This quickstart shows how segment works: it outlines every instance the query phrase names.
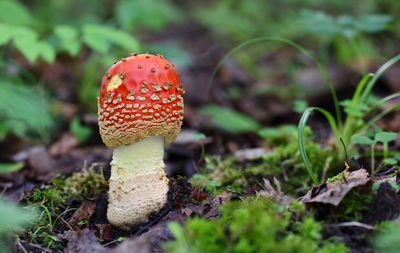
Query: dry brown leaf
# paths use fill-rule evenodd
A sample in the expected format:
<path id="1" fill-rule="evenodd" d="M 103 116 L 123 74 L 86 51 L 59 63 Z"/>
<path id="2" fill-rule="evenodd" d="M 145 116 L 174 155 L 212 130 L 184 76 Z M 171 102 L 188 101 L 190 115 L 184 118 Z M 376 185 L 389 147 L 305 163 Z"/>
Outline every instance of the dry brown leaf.
<path id="1" fill-rule="evenodd" d="M 49 152 L 52 156 L 64 155 L 68 153 L 71 150 L 79 145 L 79 141 L 77 137 L 73 134 L 68 132 L 62 135 L 61 139 L 56 142 L 50 147 Z"/>
<path id="2" fill-rule="evenodd" d="M 152 247 L 149 235 L 145 235 L 138 237 L 134 239 L 125 239 L 118 247 L 114 248 L 107 248 L 101 245 L 93 232 L 88 229 L 84 229 L 80 231 L 67 231 L 61 236 L 68 241 L 67 247 L 65 249 L 65 253 L 84 253 L 88 252 L 105 253 L 129 253 L 133 252 L 138 253 L 148 253 L 152 252 L 151 247 Z"/>
<path id="3" fill-rule="evenodd" d="M 331 204 L 337 206 L 350 190 L 354 188 L 365 184 L 371 181 L 369 177 L 368 178 L 368 173 L 365 169 L 361 169 L 356 171 L 351 172 L 345 171 L 344 173 L 344 177 L 339 178 L 332 182 L 326 183 L 314 188 L 310 190 L 307 194 L 300 198 L 300 203 L 320 203 Z"/>
<path id="4" fill-rule="evenodd" d="M 258 194 L 259 196 L 263 196 L 268 198 L 272 200 L 278 204 L 283 206 L 287 206 L 288 205 L 294 201 L 294 198 L 290 196 L 286 195 L 282 192 L 281 187 L 279 180 L 274 177 L 274 183 L 276 187 L 276 189 L 275 190 L 268 179 L 264 179 L 264 183 L 263 190 L 259 191 Z"/>
<path id="5" fill-rule="evenodd" d="M 68 241 L 67 246 L 64 251 L 64 252 L 69 253 L 74 253 L 95 252 L 104 253 L 105 248 L 99 243 L 94 233 L 88 229 L 84 229 L 80 231 L 67 231 L 62 234 L 62 237 Z"/>
<path id="6" fill-rule="evenodd" d="M 89 220 L 90 218 L 93 214 L 95 210 L 95 203 L 90 201 L 83 201 L 81 205 L 78 210 L 75 211 L 71 217 L 68 222 L 72 224 L 70 225 L 78 226 L 78 223 L 85 220 Z M 89 226 L 88 225 L 88 223 L 87 223 L 85 227 Z"/>

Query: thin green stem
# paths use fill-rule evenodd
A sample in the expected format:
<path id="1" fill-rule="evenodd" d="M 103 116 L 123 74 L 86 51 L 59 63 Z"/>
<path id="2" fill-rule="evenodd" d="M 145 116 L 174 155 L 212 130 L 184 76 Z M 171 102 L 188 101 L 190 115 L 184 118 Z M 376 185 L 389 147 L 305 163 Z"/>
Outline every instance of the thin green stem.
<path id="1" fill-rule="evenodd" d="M 373 77 L 368 83 L 366 87 L 361 96 L 360 100 L 363 104 L 364 103 L 370 94 L 371 91 L 376 82 L 383 73 L 392 66 L 399 61 L 400 61 L 400 54 L 392 58 L 379 68 L 375 75 Z"/>
<path id="2" fill-rule="evenodd" d="M 342 128 L 342 120 L 340 112 L 339 104 L 336 92 L 333 83 L 326 70 L 322 65 L 318 59 L 316 58 L 304 48 L 298 44 L 292 41 L 280 37 L 276 37 L 264 36 L 266 37 L 261 37 L 246 41 L 240 44 L 229 51 L 219 62 L 214 69 L 210 78 L 207 88 L 206 93 L 208 94 L 214 78 L 217 72 L 221 67 L 226 60 L 235 53 L 242 48 L 255 43 L 268 41 L 272 41 L 284 43 L 293 47 L 300 51 L 312 60 L 316 64 L 324 78 L 330 89 L 333 101 L 334 101 L 335 113 L 337 122 L 340 129 Z"/>
<path id="3" fill-rule="evenodd" d="M 388 114 L 400 108 L 400 104 L 397 104 L 393 106 L 382 112 L 374 117 L 365 124 L 364 124 L 358 128 L 356 132 L 359 132 L 363 130 L 369 126 L 371 125 L 378 120 L 382 118 Z"/>
<path id="4" fill-rule="evenodd" d="M 384 142 L 383 145 L 383 159 L 387 159 L 388 155 L 388 142 Z"/>
<path id="5" fill-rule="evenodd" d="M 375 171 L 375 158 L 374 151 L 376 142 L 374 142 L 371 146 L 371 175 L 374 175 Z"/>
<path id="6" fill-rule="evenodd" d="M 355 119 L 354 115 L 348 113 L 345 121 L 343 130 L 342 135 L 345 145 L 349 145 L 350 141 L 350 138 L 353 132 L 352 131 Z M 358 101 L 362 91 L 367 83 L 373 75 L 371 74 L 366 74 L 361 80 L 357 86 L 356 90 L 353 96 L 351 106 L 350 108 L 352 109 L 356 108 Z"/>
<path id="7" fill-rule="evenodd" d="M 400 92 L 396 93 L 395 93 L 380 100 L 373 105 L 372 105 L 370 109 L 365 112 L 364 113 L 362 117 L 362 118 L 366 117 L 369 113 L 378 108 L 385 103 L 394 98 L 400 97 Z"/>

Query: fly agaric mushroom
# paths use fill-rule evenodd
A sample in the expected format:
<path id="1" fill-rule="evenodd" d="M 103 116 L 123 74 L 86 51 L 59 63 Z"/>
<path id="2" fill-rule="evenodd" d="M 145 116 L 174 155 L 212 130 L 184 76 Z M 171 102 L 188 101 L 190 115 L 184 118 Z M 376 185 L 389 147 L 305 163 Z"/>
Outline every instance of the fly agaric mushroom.
<path id="1" fill-rule="evenodd" d="M 98 112 L 99 128 L 102 139 L 106 146 L 113 150 L 113 158 L 111 164 L 111 175 L 109 183 L 109 202 L 107 212 L 108 221 L 114 225 L 126 229 L 147 219 L 150 214 L 157 212 L 165 205 L 169 188 L 168 180 L 164 171 L 163 152 L 163 147 L 173 142 L 180 131 L 183 118 L 183 88 L 173 64 L 171 64 L 160 55 L 134 54 L 117 62 L 107 71 L 102 80 L 100 95 L 98 99 Z"/>

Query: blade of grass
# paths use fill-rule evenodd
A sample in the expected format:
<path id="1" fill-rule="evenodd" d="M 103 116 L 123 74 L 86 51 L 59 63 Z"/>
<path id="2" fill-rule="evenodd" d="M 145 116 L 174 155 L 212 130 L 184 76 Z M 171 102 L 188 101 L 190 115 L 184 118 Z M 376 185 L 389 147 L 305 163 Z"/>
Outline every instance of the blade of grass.
<path id="1" fill-rule="evenodd" d="M 356 107 L 360 96 L 362 91 L 367 83 L 373 76 L 373 74 L 366 74 L 361 80 L 357 86 L 356 90 L 352 98 L 351 109 L 357 108 Z M 349 145 L 350 139 L 350 137 L 352 134 L 351 130 L 354 123 L 354 115 L 350 114 L 347 114 L 343 129 L 342 138 L 345 144 L 345 145 Z"/>
<path id="2" fill-rule="evenodd" d="M 382 112 L 374 117 L 370 120 L 364 125 L 361 127 L 360 128 L 357 132 L 364 130 L 367 127 L 371 125 L 378 120 L 390 113 L 400 108 L 400 104 L 397 104 L 393 106 Z"/>
<path id="3" fill-rule="evenodd" d="M 369 114 L 369 113 L 378 108 L 383 104 L 387 102 L 392 99 L 399 97 L 400 97 L 400 92 L 396 93 L 395 93 L 380 100 L 373 105 L 372 105 L 370 109 L 363 114 L 362 118 L 363 118 Z"/>
<path id="4" fill-rule="evenodd" d="M 332 97 L 334 103 L 336 118 L 338 122 L 338 125 L 341 129 L 342 125 L 342 121 L 337 97 L 336 92 L 334 88 L 333 83 L 326 70 L 317 58 L 316 58 L 307 50 L 293 41 L 285 39 L 286 38 L 277 37 L 263 36 L 265 37 L 260 37 L 246 41 L 240 44 L 229 51 L 218 63 L 214 69 L 210 78 L 208 84 L 206 92 L 208 94 L 213 81 L 215 76 L 217 72 L 226 60 L 235 53 L 242 48 L 255 43 L 271 41 L 284 43 L 291 46 L 295 48 L 307 56 L 316 64 L 327 83 L 330 89 Z"/>
<path id="5" fill-rule="evenodd" d="M 362 103 L 365 102 L 371 91 L 376 82 L 384 72 L 400 60 L 400 54 L 392 58 L 379 68 L 373 77 L 368 83 L 366 87 L 361 96 L 360 100 Z"/>
<path id="6" fill-rule="evenodd" d="M 307 155 L 305 144 L 304 135 L 304 130 L 306 126 L 307 121 L 309 117 L 314 110 L 319 112 L 323 114 L 328 121 L 329 124 L 335 137 L 335 141 L 337 142 L 338 138 L 338 131 L 337 129 L 335 120 L 331 113 L 321 108 L 317 107 L 308 107 L 304 112 L 300 120 L 298 127 L 298 143 L 301 156 L 311 179 L 317 185 L 319 185 L 319 183 L 315 176 Z M 335 146 L 339 147 L 338 142 Z"/>

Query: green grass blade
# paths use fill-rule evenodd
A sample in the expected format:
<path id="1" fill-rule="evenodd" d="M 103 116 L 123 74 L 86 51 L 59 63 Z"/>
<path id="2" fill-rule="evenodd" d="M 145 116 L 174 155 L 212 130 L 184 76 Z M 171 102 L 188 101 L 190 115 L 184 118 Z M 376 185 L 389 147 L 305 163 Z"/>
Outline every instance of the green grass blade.
<path id="1" fill-rule="evenodd" d="M 280 42 L 291 46 L 303 53 L 308 57 L 316 64 L 327 83 L 330 89 L 334 103 L 335 109 L 336 118 L 338 122 L 339 127 L 342 127 L 342 121 L 336 92 L 334 88 L 333 83 L 326 70 L 322 65 L 317 58 L 316 58 L 307 50 L 293 41 L 285 39 L 286 38 L 277 37 L 263 36 L 265 37 L 260 37 L 246 41 L 240 44 L 229 51 L 218 63 L 216 67 L 215 67 L 209 80 L 206 92 L 208 94 L 216 73 L 227 59 L 239 50 L 249 45 L 260 42 L 265 42 L 269 41 Z"/>
<path id="2" fill-rule="evenodd" d="M 388 114 L 400 108 L 400 103 L 391 107 L 377 115 L 370 120 L 357 131 L 361 131 L 367 127 L 371 125 L 378 120 L 382 118 Z"/>
<path id="3" fill-rule="evenodd" d="M 382 105 L 390 100 L 395 98 L 400 97 L 400 92 L 396 93 L 395 93 L 380 100 L 373 105 L 372 105 L 370 109 L 363 114 L 362 118 L 363 118 L 367 115 L 374 110 L 378 108 Z"/>
<path id="4" fill-rule="evenodd" d="M 357 86 L 356 90 L 352 98 L 351 108 L 353 109 L 356 108 L 360 96 L 365 86 L 368 82 L 373 76 L 373 74 L 366 74 L 361 80 Z M 347 114 L 346 120 L 344 124 L 342 135 L 343 140 L 346 146 L 347 144 L 348 146 L 350 139 L 350 137 L 352 134 L 351 130 L 354 123 L 354 115 L 350 114 Z"/>
<path id="5" fill-rule="evenodd" d="M 399 54 L 388 61 L 378 69 L 378 70 L 373 77 L 368 83 L 366 87 L 361 96 L 360 100 L 361 102 L 365 102 L 371 91 L 376 82 L 384 72 L 400 60 L 400 54 Z"/>
<path id="6" fill-rule="evenodd" d="M 338 131 L 337 129 L 335 120 L 331 113 L 321 108 L 317 107 L 308 107 L 304 112 L 300 120 L 298 127 L 298 141 L 300 153 L 302 158 L 310 177 L 316 185 L 319 185 L 319 183 L 315 176 L 307 155 L 306 150 L 304 136 L 304 130 L 306 126 L 307 121 L 312 112 L 315 110 L 321 113 L 325 116 L 329 123 L 336 140 L 338 139 Z M 336 144 L 337 146 L 338 148 L 338 144 Z"/>
<path id="7" fill-rule="evenodd" d="M 359 98 L 365 86 L 368 82 L 368 81 L 375 75 L 370 73 L 363 76 L 363 77 L 357 86 L 356 90 L 353 96 L 352 101 L 351 108 L 355 108 L 357 104 Z"/>

